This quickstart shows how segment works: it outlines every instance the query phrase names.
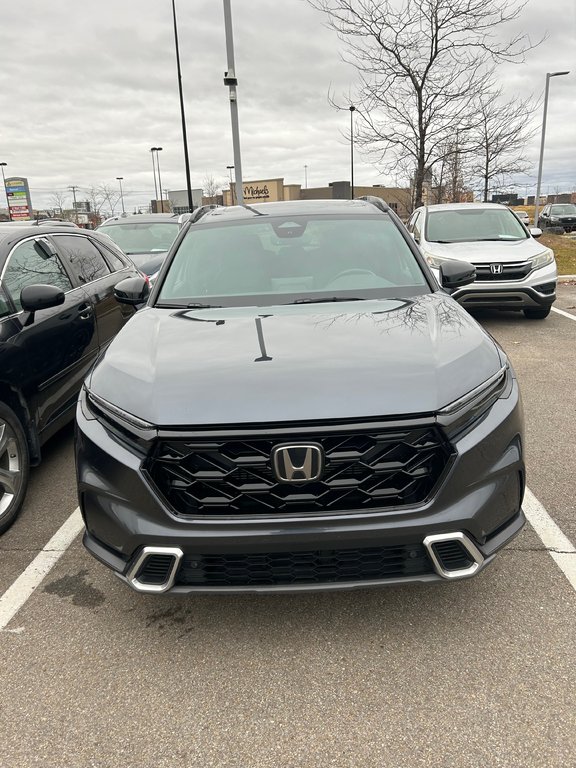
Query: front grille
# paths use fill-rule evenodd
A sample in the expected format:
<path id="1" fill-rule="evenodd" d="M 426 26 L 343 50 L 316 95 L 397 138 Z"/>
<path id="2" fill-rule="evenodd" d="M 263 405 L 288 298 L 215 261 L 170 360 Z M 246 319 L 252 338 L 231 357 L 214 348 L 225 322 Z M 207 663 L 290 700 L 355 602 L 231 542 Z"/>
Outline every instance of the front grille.
<path id="1" fill-rule="evenodd" d="M 199 585 L 217 587 L 238 586 L 318 584 L 382 580 L 430 574 L 435 572 L 422 544 L 407 545 L 341 550 L 326 550 L 248 554 L 187 555 L 183 560 L 176 578 L 176 585 Z"/>
<path id="2" fill-rule="evenodd" d="M 532 271 L 532 266 L 530 262 L 515 262 L 506 264 L 502 263 L 502 272 L 499 274 L 494 274 L 491 270 L 491 265 L 486 263 L 478 264 L 474 264 L 476 271 L 476 281 L 499 281 L 522 280 Z M 500 264 L 500 262 L 494 262 L 494 264 Z"/>
<path id="3" fill-rule="evenodd" d="M 158 442 L 146 466 L 151 480 L 176 514 L 183 516 L 261 515 L 295 514 L 388 508 L 420 503 L 430 495 L 449 461 L 451 448 L 436 428 L 426 427 L 386 429 L 342 430 L 322 434 L 320 428 L 303 432 L 289 432 L 272 438 L 268 436 L 226 437 L 211 440 L 210 436 L 164 440 Z M 313 443 L 321 447 L 325 456 L 324 474 L 316 482 L 278 483 L 271 466 L 271 454 L 274 447 L 288 442 L 293 445 Z"/>

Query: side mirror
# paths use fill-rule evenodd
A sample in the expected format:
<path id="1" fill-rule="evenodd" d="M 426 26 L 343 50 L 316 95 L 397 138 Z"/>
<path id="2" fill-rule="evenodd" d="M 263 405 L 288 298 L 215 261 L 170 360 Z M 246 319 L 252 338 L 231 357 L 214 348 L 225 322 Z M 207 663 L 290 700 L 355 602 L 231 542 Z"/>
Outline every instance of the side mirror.
<path id="1" fill-rule="evenodd" d="M 440 281 L 443 288 L 450 290 L 472 283 L 476 277 L 476 270 L 474 266 L 466 262 L 453 260 L 441 263 L 439 270 L 440 272 Z"/>
<path id="2" fill-rule="evenodd" d="M 542 229 L 541 229 L 537 227 L 533 227 L 529 229 L 530 235 L 535 238 L 539 238 L 543 233 Z"/>
<path id="3" fill-rule="evenodd" d="M 35 312 L 41 310 L 61 305 L 65 302 L 65 295 L 64 291 L 57 287 L 52 285 L 40 284 L 33 284 L 23 288 L 20 295 L 20 302 L 23 310 L 29 313 L 24 322 L 24 326 L 30 325 L 34 320 Z"/>
<path id="4" fill-rule="evenodd" d="M 56 252 L 52 245 L 49 241 L 44 238 L 36 238 L 34 242 L 34 248 L 40 256 L 44 259 L 49 259 L 56 255 Z"/>
<path id="5" fill-rule="evenodd" d="M 121 303 L 134 306 L 142 304 L 147 301 L 150 291 L 148 279 L 143 277 L 134 277 L 132 278 L 127 278 L 117 283 L 114 289 L 114 295 L 117 301 Z"/>

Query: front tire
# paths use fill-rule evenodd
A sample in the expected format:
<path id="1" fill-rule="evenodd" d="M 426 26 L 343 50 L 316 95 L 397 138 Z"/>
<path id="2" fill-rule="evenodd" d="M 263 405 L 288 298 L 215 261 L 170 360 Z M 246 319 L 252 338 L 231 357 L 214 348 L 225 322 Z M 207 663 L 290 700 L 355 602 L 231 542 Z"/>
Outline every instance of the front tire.
<path id="1" fill-rule="evenodd" d="M 523 310 L 524 314 L 527 319 L 535 319 L 533 320 L 545 319 L 550 314 L 551 308 L 549 307 L 544 309 L 527 309 L 529 308 Z"/>
<path id="2" fill-rule="evenodd" d="M 29 474 L 29 454 L 27 441 L 19 419 L 11 409 L 4 404 L 0 402 L 0 534 L 4 533 L 14 522 L 21 509 L 26 493 Z"/>

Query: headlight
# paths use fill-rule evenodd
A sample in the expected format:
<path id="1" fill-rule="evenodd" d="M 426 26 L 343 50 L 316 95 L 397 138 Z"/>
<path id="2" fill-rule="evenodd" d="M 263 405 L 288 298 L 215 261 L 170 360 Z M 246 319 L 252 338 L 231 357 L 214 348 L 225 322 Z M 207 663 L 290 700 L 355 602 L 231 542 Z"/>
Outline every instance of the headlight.
<path id="1" fill-rule="evenodd" d="M 554 262 L 554 255 L 551 250 L 547 249 L 529 259 L 533 269 L 539 268 L 545 266 Z"/>
<path id="2" fill-rule="evenodd" d="M 463 432 L 489 411 L 493 404 L 501 397 L 506 397 L 510 394 L 512 387 L 512 375 L 509 365 L 505 363 L 498 372 L 462 397 L 442 408 L 438 414 L 438 423 L 444 427 L 450 436 Z"/>
<path id="3" fill-rule="evenodd" d="M 145 452 L 149 446 L 150 441 L 156 437 L 157 433 L 155 426 L 123 410 L 93 393 L 85 385 L 81 391 L 79 403 L 84 417 L 88 419 L 96 419 L 111 433 L 123 443 L 127 443 L 132 447 L 136 446 Z"/>

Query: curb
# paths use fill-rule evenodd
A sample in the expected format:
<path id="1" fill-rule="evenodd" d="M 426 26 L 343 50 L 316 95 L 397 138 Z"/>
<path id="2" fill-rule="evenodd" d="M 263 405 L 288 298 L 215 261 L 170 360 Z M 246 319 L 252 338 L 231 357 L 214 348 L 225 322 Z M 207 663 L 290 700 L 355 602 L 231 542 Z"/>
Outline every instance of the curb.
<path id="1" fill-rule="evenodd" d="M 557 277 L 558 282 L 563 282 L 576 281 L 576 275 L 561 275 Z"/>

